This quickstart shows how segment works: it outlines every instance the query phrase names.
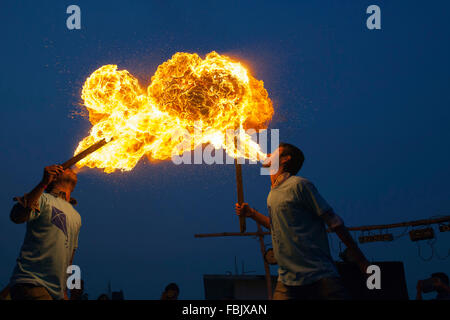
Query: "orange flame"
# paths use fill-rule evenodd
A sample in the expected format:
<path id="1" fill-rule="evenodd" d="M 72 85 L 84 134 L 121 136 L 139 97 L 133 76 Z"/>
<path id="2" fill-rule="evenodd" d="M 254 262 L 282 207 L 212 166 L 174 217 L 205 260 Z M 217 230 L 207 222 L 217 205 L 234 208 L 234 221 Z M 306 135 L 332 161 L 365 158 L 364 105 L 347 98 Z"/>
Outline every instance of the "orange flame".
<path id="1" fill-rule="evenodd" d="M 222 148 L 232 157 L 242 157 L 253 160 L 262 159 L 266 156 L 248 134 L 242 132 L 237 135 L 241 148 L 236 148 L 233 137 L 226 134 L 229 130 L 265 129 L 273 114 L 273 107 L 262 81 L 254 79 L 242 65 L 226 56 L 211 51 L 203 60 L 197 54 L 177 53 L 169 60 L 159 66 L 146 93 L 140 86 L 137 79 L 125 70 L 117 70 L 117 65 L 105 65 L 93 72 L 83 85 L 82 98 L 89 113 L 89 119 L 93 126 L 89 135 L 80 142 L 76 150 L 75 154 L 104 138 L 111 142 L 79 162 L 78 167 L 86 166 L 100 168 L 109 173 L 118 169 L 130 171 L 145 154 L 149 160 L 166 160 L 209 142 L 216 148 Z M 190 136 L 195 139 L 186 139 Z"/>

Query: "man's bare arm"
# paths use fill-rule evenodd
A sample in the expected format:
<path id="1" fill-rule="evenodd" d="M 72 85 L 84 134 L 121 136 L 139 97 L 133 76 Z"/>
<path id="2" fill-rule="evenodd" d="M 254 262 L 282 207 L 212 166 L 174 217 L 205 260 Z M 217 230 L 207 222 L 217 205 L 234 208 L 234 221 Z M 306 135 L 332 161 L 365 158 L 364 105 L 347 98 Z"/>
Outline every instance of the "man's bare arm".
<path id="1" fill-rule="evenodd" d="M 242 214 L 246 216 L 247 217 L 251 218 L 263 226 L 268 229 L 270 229 L 270 218 L 260 213 L 256 210 L 250 207 L 247 203 L 243 203 L 242 205 L 236 204 L 236 212 L 239 217 Z"/>
<path id="2" fill-rule="evenodd" d="M 25 203 L 17 202 L 13 207 L 10 214 L 10 218 L 14 223 L 19 224 L 28 221 L 32 209 Z M 45 190 L 45 186 L 41 181 L 31 192 L 27 194 L 26 203 L 32 203 L 36 202 Z"/>
<path id="3" fill-rule="evenodd" d="M 335 232 L 340 239 L 348 249 L 349 253 L 353 259 L 358 265 L 362 272 L 366 273 L 367 268 L 369 265 L 369 263 L 348 230 L 345 226 L 343 221 L 338 215 L 333 212 L 333 210 L 328 210 L 330 211 L 325 212 L 321 217 L 333 232 Z"/>
<path id="4" fill-rule="evenodd" d="M 367 269 L 370 264 L 362 252 L 346 227 L 342 224 L 334 228 L 334 231 L 342 242 L 343 242 L 348 249 L 350 254 L 356 262 L 363 273 L 366 273 Z"/>
<path id="5" fill-rule="evenodd" d="M 19 201 L 18 203 L 14 205 L 10 213 L 10 218 L 13 222 L 18 224 L 23 223 L 29 220 L 31 212 L 33 208 L 35 203 L 37 203 L 40 197 L 45 190 L 48 185 L 63 171 L 62 167 L 58 165 L 52 165 L 54 166 L 49 166 L 44 169 L 44 174 L 42 179 L 36 187 Z"/>

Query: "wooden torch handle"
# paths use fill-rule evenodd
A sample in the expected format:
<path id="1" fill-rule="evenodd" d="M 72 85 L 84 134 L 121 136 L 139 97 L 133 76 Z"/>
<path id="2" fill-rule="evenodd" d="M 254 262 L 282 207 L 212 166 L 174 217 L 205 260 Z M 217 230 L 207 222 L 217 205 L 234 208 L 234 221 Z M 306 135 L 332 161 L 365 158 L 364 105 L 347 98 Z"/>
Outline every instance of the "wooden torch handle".
<path id="1" fill-rule="evenodd" d="M 104 138 L 93 145 L 82 151 L 62 164 L 60 165 L 65 169 L 69 168 L 74 165 L 79 161 L 102 147 L 108 143 Z"/>
<path id="2" fill-rule="evenodd" d="M 243 183 L 242 180 L 242 166 L 237 161 L 237 159 L 235 159 L 236 177 L 237 193 L 238 203 L 240 204 L 244 203 Z M 246 220 L 245 216 L 240 215 L 239 218 L 240 228 L 240 232 L 243 233 L 246 231 Z"/>

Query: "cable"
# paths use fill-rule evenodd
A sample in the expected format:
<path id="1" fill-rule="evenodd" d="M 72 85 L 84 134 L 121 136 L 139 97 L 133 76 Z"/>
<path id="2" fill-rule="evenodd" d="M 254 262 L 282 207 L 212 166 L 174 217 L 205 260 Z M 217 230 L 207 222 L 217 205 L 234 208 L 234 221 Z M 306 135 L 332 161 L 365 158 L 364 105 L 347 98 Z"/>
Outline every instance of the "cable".
<path id="1" fill-rule="evenodd" d="M 449 258 L 450 256 L 450 250 L 449 248 L 447 255 L 444 257 L 440 256 L 437 251 L 438 250 L 435 250 L 435 254 L 438 259 L 441 260 L 445 260 Z"/>
<path id="2" fill-rule="evenodd" d="M 416 242 L 417 244 L 418 251 L 418 255 L 420 259 L 427 262 L 432 260 L 434 254 L 434 250 L 432 246 L 430 246 L 432 250 L 431 255 L 429 258 L 424 258 L 421 253 L 420 242 Z"/>
<path id="3" fill-rule="evenodd" d="M 436 246 L 435 246 L 438 240 L 436 235 L 435 240 L 429 245 L 433 247 L 433 251 L 438 260 L 445 260 L 450 257 L 450 248 L 448 251 L 446 256 L 444 257 L 439 254 L 438 254 Z"/>

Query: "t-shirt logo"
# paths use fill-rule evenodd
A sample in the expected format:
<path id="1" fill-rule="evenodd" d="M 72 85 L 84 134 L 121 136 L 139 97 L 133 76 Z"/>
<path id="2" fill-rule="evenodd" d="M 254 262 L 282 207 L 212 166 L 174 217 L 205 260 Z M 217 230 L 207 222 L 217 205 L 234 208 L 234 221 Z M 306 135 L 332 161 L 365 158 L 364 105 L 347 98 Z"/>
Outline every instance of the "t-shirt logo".
<path id="1" fill-rule="evenodd" d="M 66 215 L 60 210 L 52 206 L 52 214 L 51 223 L 61 230 L 65 235 L 67 239 L 67 235 L 68 237 L 66 222 Z"/>

